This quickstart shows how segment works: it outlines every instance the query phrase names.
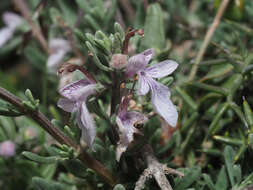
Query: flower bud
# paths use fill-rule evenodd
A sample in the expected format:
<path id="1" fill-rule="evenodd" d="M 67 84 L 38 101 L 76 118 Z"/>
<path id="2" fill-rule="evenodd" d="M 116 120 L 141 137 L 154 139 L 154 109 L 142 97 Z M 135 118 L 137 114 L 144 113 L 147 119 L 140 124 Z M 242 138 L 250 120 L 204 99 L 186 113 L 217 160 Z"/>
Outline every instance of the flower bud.
<path id="1" fill-rule="evenodd" d="M 0 156 L 7 158 L 10 157 L 14 156 L 16 154 L 15 149 L 15 145 L 12 141 L 8 140 L 9 141 L 5 141 L 1 143 L 0 144 Z"/>
<path id="2" fill-rule="evenodd" d="M 116 69 L 120 69 L 124 68 L 127 64 L 127 55 L 123 54 L 114 54 L 111 59 L 110 66 L 111 67 Z"/>

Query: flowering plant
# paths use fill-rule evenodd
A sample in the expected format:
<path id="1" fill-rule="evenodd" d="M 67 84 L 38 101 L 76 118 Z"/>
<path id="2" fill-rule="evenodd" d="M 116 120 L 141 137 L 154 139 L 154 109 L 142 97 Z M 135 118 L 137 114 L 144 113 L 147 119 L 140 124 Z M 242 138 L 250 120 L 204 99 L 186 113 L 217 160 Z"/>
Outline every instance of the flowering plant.
<path id="1" fill-rule="evenodd" d="M 221 19 L 226 7 L 238 13 L 244 5 L 241 1 L 222 0 L 219 9 L 216 1 L 217 14 L 212 24 L 207 27 L 211 20 L 206 18 L 213 17 L 212 3 L 205 1 L 177 1 L 167 0 L 156 2 L 147 1 L 87 0 L 65 1 L 29 0 L 0 1 L 1 13 L 4 9 L 0 30 L 0 181 L 0 189 L 43 189 L 74 190 L 78 189 L 149 190 L 219 189 L 250 189 L 253 178 L 251 159 L 253 143 L 253 113 L 250 106 L 252 102 L 250 84 L 252 77 L 252 53 L 250 53 L 252 30 L 246 26 L 251 21 L 241 16 L 245 25 L 230 21 Z M 245 2 L 245 15 L 252 15 L 253 4 Z M 239 29 L 235 35 L 229 35 L 229 31 L 233 32 Z M 6 6 L 11 11 L 5 11 Z"/>

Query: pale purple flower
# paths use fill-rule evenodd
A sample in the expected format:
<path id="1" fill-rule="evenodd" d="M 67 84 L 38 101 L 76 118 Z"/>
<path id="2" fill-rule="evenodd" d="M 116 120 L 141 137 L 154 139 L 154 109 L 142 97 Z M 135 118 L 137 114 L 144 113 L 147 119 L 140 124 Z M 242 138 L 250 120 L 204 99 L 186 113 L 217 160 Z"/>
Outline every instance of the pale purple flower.
<path id="1" fill-rule="evenodd" d="M 86 103 L 85 103 L 88 96 L 95 93 L 96 91 L 96 83 L 90 81 L 86 79 L 84 79 L 71 83 L 60 89 L 60 94 L 65 98 L 60 98 L 57 105 L 62 109 L 67 112 L 75 112 L 77 113 L 76 117 L 76 121 L 79 128 L 81 129 L 82 133 L 82 137 L 81 137 L 87 144 L 91 149 L 96 135 L 96 131 L 94 121 L 87 108 Z"/>
<path id="2" fill-rule="evenodd" d="M 128 98 L 125 98 L 123 102 L 121 104 L 116 118 L 116 122 L 119 128 L 120 136 L 120 140 L 119 140 L 116 152 L 116 160 L 119 161 L 121 156 L 123 152 L 125 152 L 129 144 L 133 141 L 134 137 L 134 133 L 138 133 L 138 129 L 135 128 L 134 125 L 143 123 L 148 120 L 147 119 L 146 116 L 138 112 L 134 111 L 127 111 L 129 100 Z"/>
<path id="3" fill-rule="evenodd" d="M 51 38 L 49 42 L 49 48 L 51 53 L 50 54 L 47 61 L 47 67 L 50 69 L 48 70 L 55 73 L 62 62 L 64 58 L 64 57 L 67 53 L 71 51 L 71 46 L 69 42 L 69 41 L 66 40 L 61 38 Z"/>
<path id="4" fill-rule="evenodd" d="M 24 21 L 24 19 L 20 16 L 14 13 L 10 12 L 5 12 L 3 15 L 3 20 L 6 26 L 0 29 L 0 47 L 1 47 L 7 43 L 8 41 L 13 35 L 17 27 L 21 25 Z"/>
<path id="5" fill-rule="evenodd" d="M 0 156 L 7 158 L 10 157 L 14 156 L 16 153 L 15 149 L 15 145 L 14 142 L 10 141 L 12 140 L 9 140 L 5 141 L 1 143 L 0 144 Z"/>
<path id="6" fill-rule="evenodd" d="M 170 92 L 168 87 L 156 81 L 154 78 L 161 78 L 166 76 L 170 74 L 177 68 L 178 64 L 174 61 L 170 60 L 166 60 L 154 65 L 154 66 L 147 67 L 147 65 L 155 53 L 153 49 L 148 49 L 143 52 L 132 57 L 128 60 L 128 64 L 126 68 L 126 77 L 132 77 L 136 74 L 138 74 L 138 95 L 144 95 L 148 93 L 151 88 L 152 96 L 152 104 L 155 111 L 157 113 L 170 125 L 173 127 L 176 127 L 178 115 L 176 108 L 170 99 Z"/>

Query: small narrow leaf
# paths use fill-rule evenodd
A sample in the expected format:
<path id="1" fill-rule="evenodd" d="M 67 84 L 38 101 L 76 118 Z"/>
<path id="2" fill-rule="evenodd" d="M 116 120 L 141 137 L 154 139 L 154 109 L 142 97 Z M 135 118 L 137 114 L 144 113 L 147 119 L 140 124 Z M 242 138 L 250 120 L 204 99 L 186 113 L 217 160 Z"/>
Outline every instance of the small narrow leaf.
<path id="1" fill-rule="evenodd" d="M 176 89 L 177 92 L 182 98 L 185 102 L 186 103 L 194 110 L 198 110 L 196 109 L 198 108 L 196 103 L 194 101 L 187 93 L 177 86 Z"/>
<path id="2" fill-rule="evenodd" d="M 233 164 L 234 160 L 234 157 L 235 153 L 231 146 L 226 146 L 225 149 L 224 153 L 225 161 L 226 166 L 228 174 L 232 188 L 235 184 L 235 178 L 234 178 L 235 176 L 233 167 L 234 163 Z"/>
<path id="3" fill-rule="evenodd" d="M 166 40 L 165 39 L 163 15 L 163 11 L 158 3 L 153 3 L 155 4 L 150 4 L 147 11 L 147 14 L 145 22 L 144 30 L 145 34 L 143 39 L 141 42 L 141 50 L 144 50 L 150 48 L 151 43 L 152 45 L 152 47 L 158 49 L 163 49 L 165 45 Z"/>
<path id="4" fill-rule="evenodd" d="M 193 167 L 195 168 L 191 168 L 185 175 L 184 178 L 180 179 L 181 180 L 176 181 L 175 188 L 173 189 L 178 190 L 185 190 L 188 186 L 189 188 L 191 184 L 198 180 L 201 174 L 201 168 L 199 167 Z"/>
<path id="5" fill-rule="evenodd" d="M 210 125 L 208 129 L 208 132 L 206 138 L 207 138 L 212 134 L 214 135 L 216 131 L 218 122 L 219 122 L 222 116 L 226 111 L 229 107 L 229 104 L 227 103 L 225 103 L 221 108 L 218 113 L 217 113 L 213 119 L 213 120 Z"/>
<path id="6" fill-rule="evenodd" d="M 223 190 L 227 189 L 228 185 L 228 181 L 226 171 L 224 166 L 223 166 L 218 175 L 216 184 L 215 185 L 215 186 L 217 190 L 221 189 L 225 189 Z"/>
<path id="7" fill-rule="evenodd" d="M 212 181 L 209 175 L 205 174 L 203 174 L 203 177 L 207 185 L 210 190 L 216 190 L 215 186 Z"/>
<path id="8" fill-rule="evenodd" d="M 31 160 L 37 162 L 41 163 L 50 164 L 56 163 L 60 160 L 62 159 L 60 158 L 55 156 L 45 157 L 40 156 L 31 152 L 24 151 L 23 153 L 22 151 L 22 155 Z"/>

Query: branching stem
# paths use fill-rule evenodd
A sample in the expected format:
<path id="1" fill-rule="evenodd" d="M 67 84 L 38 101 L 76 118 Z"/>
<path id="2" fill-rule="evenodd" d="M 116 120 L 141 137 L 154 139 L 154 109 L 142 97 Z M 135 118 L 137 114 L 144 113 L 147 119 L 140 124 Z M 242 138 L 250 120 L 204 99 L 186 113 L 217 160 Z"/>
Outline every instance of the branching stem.
<path id="1" fill-rule="evenodd" d="M 169 168 L 164 164 L 162 164 L 158 161 L 154 155 L 152 148 L 150 145 L 146 144 L 142 149 L 142 154 L 146 161 L 148 167 L 144 170 L 143 174 L 141 175 L 139 179 L 136 183 L 135 190 L 140 190 L 144 188 L 145 184 L 146 181 L 151 178 L 154 177 L 161 190 L 173 190 L 169 182 L 166 177 L 166 175 L 171 174 L 178 175 L 176 176 L 182 177 L 185 175 L 184 174 L 173 169 Z"/>
<path id="2" fill-rule="evenodd" d="M 39 111 L 29 110 L 24 107 L 22 103 L 22 100 L 17 97 L 6 90 L 0 87 L 0 98 L 14 105 L 19 111 L 21 113 L 30 117 L 35 121 L 46 131 L 53 137 L 61 144 L 65 144 L 77 150 L 79 149 L 79 146 L 75 143 L 70 138 L 66 136 L 56 127 Z M 92 169 L 100 176 L 110 185 L 113 187 L 116 183 L 116 182 L 111 173 L 104 165 L 97 160 L 90 156 L 87 152 L 83 151 L 82 151 L 79 156 L 78 158 L 88 167 Z"/>

